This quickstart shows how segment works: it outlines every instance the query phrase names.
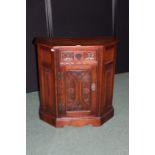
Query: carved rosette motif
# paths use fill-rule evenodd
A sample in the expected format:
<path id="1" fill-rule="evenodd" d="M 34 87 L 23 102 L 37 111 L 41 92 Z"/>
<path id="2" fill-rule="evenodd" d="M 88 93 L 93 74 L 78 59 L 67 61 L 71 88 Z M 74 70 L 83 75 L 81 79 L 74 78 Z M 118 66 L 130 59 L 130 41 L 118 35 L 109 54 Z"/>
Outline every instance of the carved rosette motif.
<path id="1" fill-rule="evenodd" d="M 91 83 L 91 77 L 90 72 L 85 70 L 86 71 L 79 71 L 75 70 L 77 71 L 67 71 L 66 74 L 66 97 L 67 111 L 82 110 L 89 110 L 90 108 L 90 101 L 91 93 L 90 89 Z"/>

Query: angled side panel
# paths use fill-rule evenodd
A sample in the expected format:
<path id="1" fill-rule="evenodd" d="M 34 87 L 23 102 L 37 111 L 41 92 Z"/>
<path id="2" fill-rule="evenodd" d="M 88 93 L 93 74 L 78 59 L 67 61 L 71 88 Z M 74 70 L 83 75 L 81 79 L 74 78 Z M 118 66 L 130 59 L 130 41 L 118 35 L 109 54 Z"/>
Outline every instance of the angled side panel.
<path id="1" fill-rule="evenodd" d="M 50 48 L 39 45 L 38 48 L 38 58 L 39 72 L 39 76 L 40 94 L 40 102 L 41 100 L 40 107 L 40 111 L 44 111 L 46 113 L 50 115 L 56 115 L 56 93 L 55 76 L 55 68 L 54 53 L 50 52 Z"/>

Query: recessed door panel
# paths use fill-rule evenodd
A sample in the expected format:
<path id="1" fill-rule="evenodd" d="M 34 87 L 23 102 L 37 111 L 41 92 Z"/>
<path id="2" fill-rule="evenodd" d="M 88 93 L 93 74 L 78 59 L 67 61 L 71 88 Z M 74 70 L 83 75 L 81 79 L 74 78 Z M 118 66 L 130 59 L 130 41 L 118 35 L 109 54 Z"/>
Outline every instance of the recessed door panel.
<path id="1" fill-rule="evenodd" d="M 66 92 L 66 110 L 69 111 L 81 111 L 86 110 L 91 111 L 91 85 L 92 81 L 91 76 L 92 76 L 90 71 L 88 70 L 72 70 L 70 71 L 66 71 L 65 74 Z"/>
<path id="2" fill-rule="evenodd" d="M 95 114 L 96 110 L 95 108 L 96 103 L 96 85 L 97 83 L 96 78 L 92 78 L 96 76 L 96 73 L 94 67 L 90 67 L 86 68 L 85 67 L 84 65 L 83 67 L 75 70 L 71 69 L 71 68 L 64 71 L 64 75 L 65 91 L 65 96 L 66 114 L 68 116 L 76 116 L 77 114 L 88 115 Z M 94 84 L 95 86 L 93 86 Z"/>

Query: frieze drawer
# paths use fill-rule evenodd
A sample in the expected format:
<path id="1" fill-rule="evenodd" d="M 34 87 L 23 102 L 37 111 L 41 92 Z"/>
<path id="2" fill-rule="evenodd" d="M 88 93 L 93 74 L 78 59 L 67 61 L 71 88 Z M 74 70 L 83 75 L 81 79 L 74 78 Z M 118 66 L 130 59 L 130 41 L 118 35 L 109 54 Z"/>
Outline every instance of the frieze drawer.
<path id="1" fill-rule="evenodd" d="M 62 51 L 60 54 L 60 60 L 61 58 L 60 63 L 61 65 L 76 64 L 86 64 L 97 63 L 96 58 L 96 51 Z"/>

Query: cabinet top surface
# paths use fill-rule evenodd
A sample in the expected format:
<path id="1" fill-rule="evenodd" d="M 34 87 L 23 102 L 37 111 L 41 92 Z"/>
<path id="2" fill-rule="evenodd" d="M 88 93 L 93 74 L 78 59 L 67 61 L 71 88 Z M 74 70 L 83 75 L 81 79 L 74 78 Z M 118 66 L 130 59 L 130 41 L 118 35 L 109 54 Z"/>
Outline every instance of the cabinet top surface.
<path id="1" fill-rule="evenodd" d="M 38 38 L 35 40 L 35 44 L 44 44 L 52 46 L 68 46 L 83 45 L 101 45 L 110 44 L 114 44 L 118 42 L 118 40 L 113 37 L 105 37 L 101 36 L 103 37 L 91 37 L 87 38 L 89 37 L 85 38 L 87 37 L 83 38 Z"/>

